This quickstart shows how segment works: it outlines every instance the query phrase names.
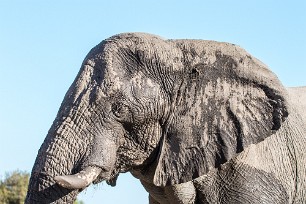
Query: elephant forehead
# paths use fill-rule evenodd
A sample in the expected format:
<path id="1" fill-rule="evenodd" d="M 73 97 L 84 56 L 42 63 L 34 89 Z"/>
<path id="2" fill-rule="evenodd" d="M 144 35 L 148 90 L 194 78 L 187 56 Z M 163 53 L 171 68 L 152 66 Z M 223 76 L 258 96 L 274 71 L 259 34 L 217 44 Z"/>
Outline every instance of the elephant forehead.
<path id="1" fill-rule="evenodd" d="M 135 74 L 130 80 L 130 88 L 132 92 L 138 96 L 146 98 L 155 98 L 157 94 L 161 93 L 160 92 L 160 85 L 158 84 L 153 80 L 149 78 L 142 75 L 143 74 L 137 73 L 139 74 Z"/>
<path id="2" fill-rule="evenodd" d="M 132 77 L 130 81 L 131 81 L 132 86 L 136 87 L 140 89 L 144 87 L 149 88 L 153 88 L 157 86 L 157 84 L 153 82 L 150 78 L 144 77 L 142 74 L 138 73 L 136 74 Z"/>
<path id="3" fill-rule="evenodd" d="M 126 77 L 123 75 L 122 71 L 120 71 L 117 69 L 111 66 L 105 70 L 105 75 L 103 80 L 102 83 L 103 90 L 104 90 L 109 94 L 110 94 L 119 90 L 125 85 L 124 81 Z"/>

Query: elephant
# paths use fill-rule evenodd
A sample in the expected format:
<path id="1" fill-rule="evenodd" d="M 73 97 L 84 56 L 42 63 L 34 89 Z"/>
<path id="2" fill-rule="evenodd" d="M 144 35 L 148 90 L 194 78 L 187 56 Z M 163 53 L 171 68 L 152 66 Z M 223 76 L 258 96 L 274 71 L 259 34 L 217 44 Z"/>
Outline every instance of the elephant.
<path id="1" fill-rule="evenodd" d="M 304 87 L 291 87 L 287 88 L 289 95 L 291 99 L 291 102 L 297 110 L 300 115 L 306 124 L 306 86 L 302 86 Z"/>
<path id="2" fill-rule="evenodd" d="M 264 64 L 239 46 L 229 43 L 204 40 L 171 40 L 147 33 L 122 33 L 104 40 L 92 49 L 85 58 L 78 74 L 66 94 L 55 119 L 45 139 L 38 152 L 32 171 L 25 203 L 73 203 L 78 193 L 90 185 L 105 181 L 114 187 L 119 173 L 129 172 L 140 181 L 149 194 L 149 204 L 178 203 L 244 203 L 306 203 L 306 123 L 303 119 L 302 105 L 296 103 L 294 98 L 305 93 L 305 88 L 285 88 L 275 74 Z M 306 104 L 304 99 L 300 98 L 301 103 Z"/>

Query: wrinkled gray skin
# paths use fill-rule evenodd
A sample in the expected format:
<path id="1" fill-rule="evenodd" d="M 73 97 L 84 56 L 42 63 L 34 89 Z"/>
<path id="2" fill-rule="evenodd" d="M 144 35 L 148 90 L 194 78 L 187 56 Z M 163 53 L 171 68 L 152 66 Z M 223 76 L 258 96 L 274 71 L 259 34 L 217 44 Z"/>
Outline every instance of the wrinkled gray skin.
<path id="1" fill-rule="evenodd" d="M 298 110 L 296 111 L 300 114 L 306 125 L 306 86 L 302 86 L 304 87 L 293 87 L 287 88 L 289 95 L 291 99 L 292 105 Z"/>
<path id="2" fill-rule="evenodd" d="M 105 40 L 91 50 L 85 59 L 78 75 L 65 96 L 57 116 L 45 140 L 40 149 L 32 171 L 26 203 L 72 203 L 79 192 L 88 185 L 106 180 L 108 184 L 114 185 L 119 173 L 129 171 L 140 180 L 149 194 L 149 203 L 305 203 L 306 191 L 305 174 L 306 153 L 305 124 L 299 114 L 301 106 L 295 107 L 296 100 L 289 99 L 287 91 L 272 72 L 263 64 L 236 45 L 211 41 L 197 40 L 165 40 L 153 35 L 138 33 L 127 33 L 114 36 Z M 290 97 L 305 95 L 305 88 L 290 89 Z M 300 98 L 300 102 L 305 104 L 305 99 Z"/>

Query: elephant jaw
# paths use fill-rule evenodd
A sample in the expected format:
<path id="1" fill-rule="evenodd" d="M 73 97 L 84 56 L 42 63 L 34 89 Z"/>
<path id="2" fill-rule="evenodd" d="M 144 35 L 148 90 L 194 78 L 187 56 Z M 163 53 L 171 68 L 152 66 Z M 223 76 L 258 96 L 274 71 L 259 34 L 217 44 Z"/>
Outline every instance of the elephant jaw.
<path id="1" fill-rule="evenodd" d="M 71 175 L 55 176 L 54 179 L 56 182 L 56 183 L 65 188 L 70 189 L 83 189 L 90 185 L 99 175 L 101 173 L 102 169 L 98 167 L 88 166 L 90 167 L 87 167 L 83 170 L 78 173 Z"/>

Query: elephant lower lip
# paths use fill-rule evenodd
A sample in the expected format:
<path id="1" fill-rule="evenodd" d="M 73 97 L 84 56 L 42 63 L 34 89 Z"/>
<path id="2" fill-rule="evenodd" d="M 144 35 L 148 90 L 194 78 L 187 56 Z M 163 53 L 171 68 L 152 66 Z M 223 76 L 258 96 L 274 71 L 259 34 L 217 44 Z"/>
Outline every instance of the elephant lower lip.
<path id="1" fill-rule="evenodd" d="M 107 184 L 113 187 L 116 186 L 116 182 L 118 177 L 118 175 L 117 175 L 112 178 L 106 181 Z"/>

